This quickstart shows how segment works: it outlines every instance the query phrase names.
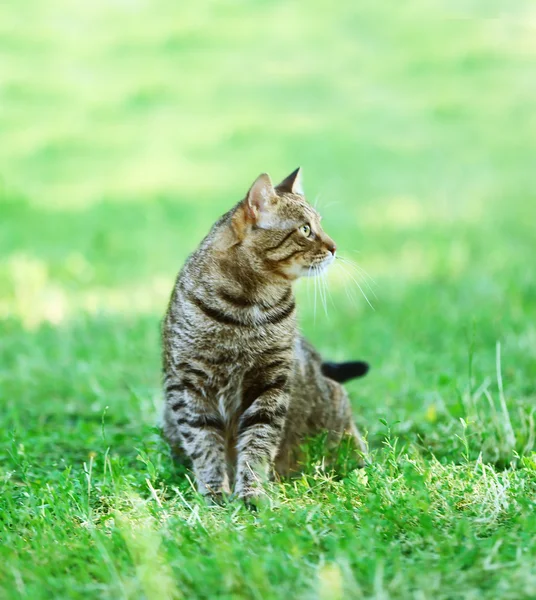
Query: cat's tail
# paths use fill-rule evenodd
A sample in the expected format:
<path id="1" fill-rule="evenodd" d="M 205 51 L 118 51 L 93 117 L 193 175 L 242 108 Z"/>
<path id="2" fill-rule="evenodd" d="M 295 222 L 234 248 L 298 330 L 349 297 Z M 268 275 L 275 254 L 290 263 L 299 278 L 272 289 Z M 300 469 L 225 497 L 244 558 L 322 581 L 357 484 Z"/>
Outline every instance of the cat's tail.
<path id="1" fill-rule="evenodd" d="M 368 363 L 361 361 L 352 361 L 350 362 L 335 363 L 333 362 L 323 362 L 321 368 L 323 375 L 340 383 L 343 383 L 351 379 L 361 377 L 365 375 L 369 371 L 369 367 Z"/>

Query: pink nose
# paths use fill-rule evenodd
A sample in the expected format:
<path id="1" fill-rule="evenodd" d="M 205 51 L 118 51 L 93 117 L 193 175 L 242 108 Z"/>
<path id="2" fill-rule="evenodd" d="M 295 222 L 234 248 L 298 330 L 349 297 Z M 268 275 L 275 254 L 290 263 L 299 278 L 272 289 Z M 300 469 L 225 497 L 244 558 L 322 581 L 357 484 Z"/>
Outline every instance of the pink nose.
<path id="1" fill-rule="evenodd" d="M 335 255 L 336 251 L 336 244 L 333 242 L 331 242 L 327 244 L 327 247 L 328 251 L 332 253 L 332 255 Z"/>

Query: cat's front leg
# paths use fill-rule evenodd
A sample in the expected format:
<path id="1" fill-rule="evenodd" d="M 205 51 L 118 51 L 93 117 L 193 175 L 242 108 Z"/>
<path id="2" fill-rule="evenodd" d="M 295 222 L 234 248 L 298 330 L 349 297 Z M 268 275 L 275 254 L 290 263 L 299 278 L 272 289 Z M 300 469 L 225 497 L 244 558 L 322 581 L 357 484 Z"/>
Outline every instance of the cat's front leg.
<path id="1" fill-rule="evenodd" d="M 261 395 L 257 397 L 240 418 L 239 425 L 237 447 L 238 452 L 235 491 L 236 495 L 247 502 L 254 500 L 263 494 L 263 483 L 268 479 L 282 438 L 290 397 L 286 390 L 284 381 L 279 380 L 275 382 L 266 384 L 265 389 Z"/>
<path id="2" fill-rule="evenodd" d="M 197 391 L 190 388 L 186 389 L 179 384 L 172 384 L 167 386 L 166 393 L 167 399 L 164 417 L 164 432 L 172 446 L 178 442 L 192 463 L 199 492 L 205 495 L 218 499 L 223 495 L 231 494 L 226 466 L 225 449 L 224 424 L 219 413 L 208 406 L 205 398 Z"/>

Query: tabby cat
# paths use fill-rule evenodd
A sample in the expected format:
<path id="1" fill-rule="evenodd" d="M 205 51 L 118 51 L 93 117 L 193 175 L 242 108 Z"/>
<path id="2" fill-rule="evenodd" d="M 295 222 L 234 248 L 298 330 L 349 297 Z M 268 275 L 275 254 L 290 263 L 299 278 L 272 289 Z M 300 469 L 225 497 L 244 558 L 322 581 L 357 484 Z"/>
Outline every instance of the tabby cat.
<path id="1" fill-rule="evenodd" d="M 163 362 L 165 397 L 163 432 L 175 453 L 185 453 L 192 463 L 200 492 L 215 498 L 230 494 L 234 479 L 234 494 L 247 502 L 256 500 L 263 492 L 262 482 L 275 471 L 284 475 L 295 468 L 300 445 L 307 436 L 326 430 L 334 443 L 345 434 L 352 436 L 360 453 L 366 453 L 365 445 L 353 421 L 348 396 L 339 382 L 367 373 L 368 367 L 364 362 L 324 363 L 315 349 L 298 333 L 292 284 L 299 277 L 329 266 L 335 260 L 336 244 L 321 228 L 319 213 L 304 199 L 299 168 L 274 188 L 267 173 L 258 177 L 243 200 L 217 221 L 195 252 L 188 258 L 177 279 L 163 323 Z"/>

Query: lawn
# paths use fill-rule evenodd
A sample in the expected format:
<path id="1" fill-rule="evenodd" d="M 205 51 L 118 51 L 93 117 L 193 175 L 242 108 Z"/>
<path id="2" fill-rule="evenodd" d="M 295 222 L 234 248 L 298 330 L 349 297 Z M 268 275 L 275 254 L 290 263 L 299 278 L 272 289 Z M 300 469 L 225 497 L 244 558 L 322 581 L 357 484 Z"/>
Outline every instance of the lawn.
<path id="1" fill-rule="evenodd" d="M 536 594 L 536 267 L 536 10 L 528 3 L 391 2 L 190 2 L 27 0 L 0 4 L 0 599 L 184 599 L 534 598 Z M 367 378 L 348 384 L 358 425 L 368 434 L 372 462 L 360 471 L 345 462 L 337 473 L 329 472 L 313 444 L 303 477 L 273 484 L 270 506 L 253 515 L 239 504 L 209 508 L 195 493 L 188 470 L 174 466 L 156 428 L 161 404 L 159 326 L 177 270 L 218 216 L 239 200 L 260 171 L 280 179 L 301 164 L 306 190 L 324 216 L 324 228 L 359 269 L 332 268 L 325 310 L 312 281 L 298 284 L 301 328 L 328 359 L 366 359 L 373 367 Z"/>

